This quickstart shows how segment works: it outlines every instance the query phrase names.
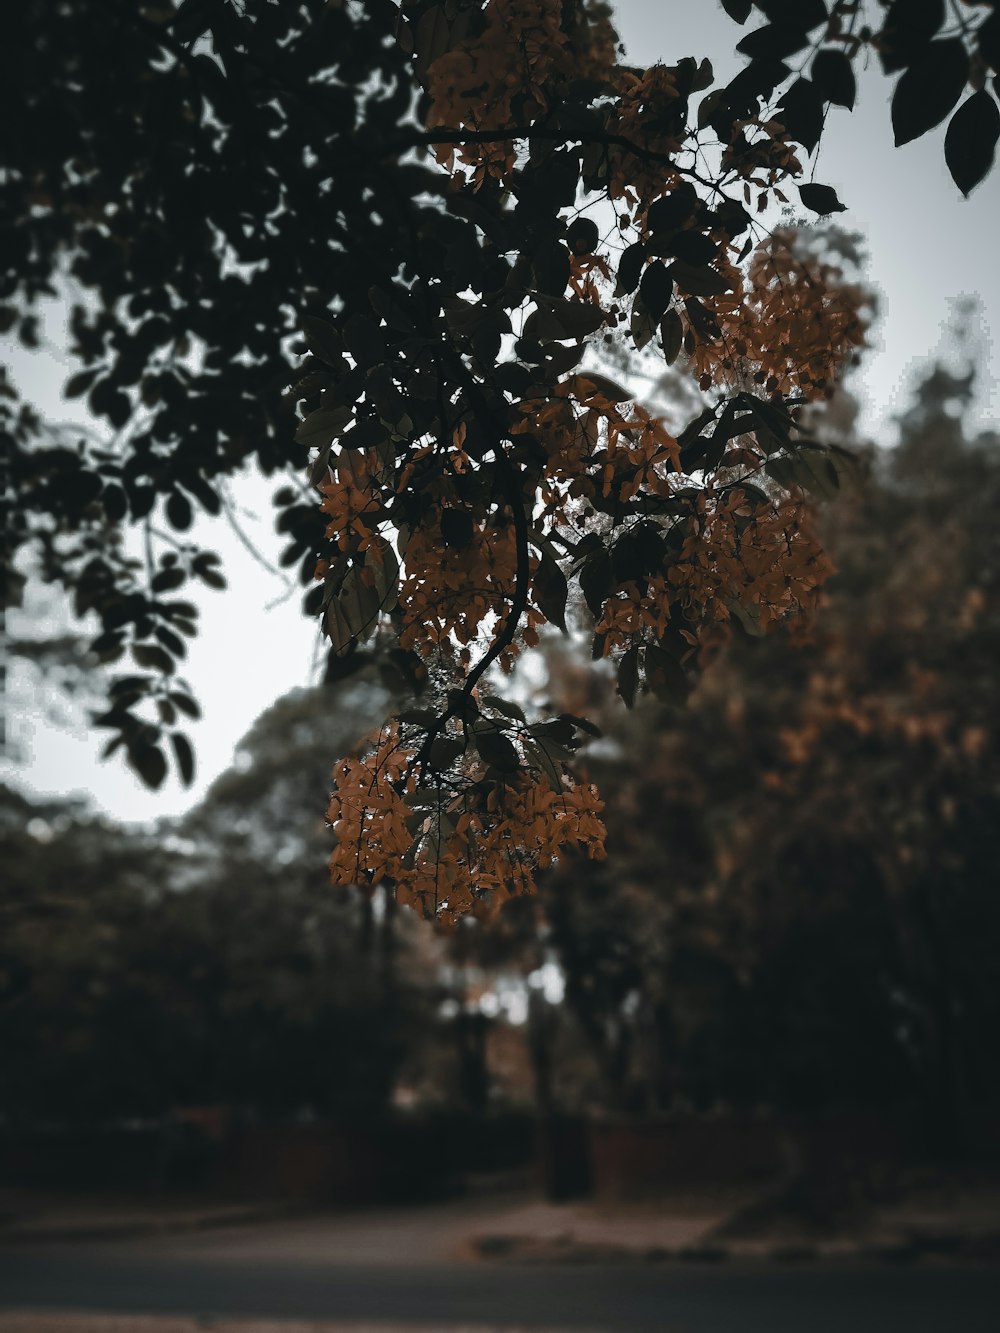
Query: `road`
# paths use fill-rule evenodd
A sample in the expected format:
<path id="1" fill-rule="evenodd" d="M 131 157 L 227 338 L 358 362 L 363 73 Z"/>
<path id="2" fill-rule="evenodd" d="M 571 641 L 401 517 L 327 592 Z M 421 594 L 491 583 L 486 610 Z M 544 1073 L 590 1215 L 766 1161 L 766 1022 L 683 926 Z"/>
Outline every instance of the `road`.
<path id="1" fill-rule="evenodd" d="M 963 1266 L 800 1267 L 796 1265 L 522 1266 L 464 1262 L 440 1255 L 416 1260 L 391 1232 L 376 1260 L 325 1244 L 330 1234 L 300 1222 L 131 1241 L 9 1246 L 0 1250 L 0 1310 L 48 1310 L 357 1321 L 447 1329 L 462 1325 L 591 1333 L 895 1333 L 995 1333 L 1000 1326 L 1000 1270 Z"/>

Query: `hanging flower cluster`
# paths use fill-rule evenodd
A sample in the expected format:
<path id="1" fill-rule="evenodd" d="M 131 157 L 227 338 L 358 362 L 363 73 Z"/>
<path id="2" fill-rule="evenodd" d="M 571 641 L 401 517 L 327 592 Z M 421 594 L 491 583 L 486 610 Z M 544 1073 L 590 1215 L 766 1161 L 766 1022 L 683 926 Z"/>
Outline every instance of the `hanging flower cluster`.
<path id="1" fill-rule="evenodd" d="M 866 327 L 862 314 L 864 295 L 856 285 L 846 281 L 842 270 L 836 264 L 803 258 L 796 253 L 794 233 L 779 228 L 752 252 L 745 275 L 739 275 L 734 292 L 715 298 L 708 304 L 719 331 L 696 339 L 691 354 L 691 369 L 705 384 L 758 385 L 770 396 L 793 394 L 811 400 L 831 395 L 844 363 L 864 344 Z"/>
<path id="2" fill-rule="evenodd" d="M 600 816 L 603 806 L 594 786 L 558 775 L 546 750 L 554 743 L 526 730 L 509 740 L 498 721 L 482 717 L 464 738 L 455 731 L 438 735 L 425 754 L 418 751 L 404 724 L 397 722 L 386 727 L 356 756 L 337 763 L 328 816 L 338 842 L 330 864 L 334 880 L 352 883 L 394 882 L 399 900 L 437 921 L 448 923 L 469 912 L 491 913 L 510 897 L 535 892 L 536 876 L 570 846 L 579 845 L 590 858 L 603 859 L 605 830 Z M 507 767 L 513 756 L 525 766 L 501 779 L 490 757 Z M 432 776 L 428 784 L 419 781 L 425 770 Z M 448 774 L 443 773 L 442 750 L 447 757 Z"/>

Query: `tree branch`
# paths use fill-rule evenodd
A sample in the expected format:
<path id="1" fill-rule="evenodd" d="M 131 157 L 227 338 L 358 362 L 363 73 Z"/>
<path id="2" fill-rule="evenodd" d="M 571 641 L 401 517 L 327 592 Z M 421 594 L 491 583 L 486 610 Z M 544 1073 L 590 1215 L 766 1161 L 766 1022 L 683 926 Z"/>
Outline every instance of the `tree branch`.
<path id="1" fill-rule="evenodd" d="M 497 426 L 493 411 L 482 389 L 457 353 L 452 353 L 451 359 L 476 409 L 478 417 L 492 427 L 492 449 L 504 495 L 511 509 L 515 532 L 516 562 L 515 585 L 508 614 L 501 629 L 488 650 L 469 672 L 462 692 L 468 696 L 487 670 L 513 642 L 528 603 L 529 531 L 522 491 L 517 474 L 505 450 L 504 434 Z"/>
<path id="2" fill-rule="evenodd" d="M 502 128 L 474 130 L 437 127 L 392 141 L 385 146 L 383 156 L 410 148 L 423 146 L 430 147 L 440 144 L 492 143 L 518 139 L 556 142 L 560 144 L 578 142 L 620 147 L 641 158 L 669 166 L 679 174 L 687 176 L 708 188 L 721 192 L 720 187 L 693 169 L 680 165 L 673 155 L 646 148 L 625 136 L 617 134 L 586 135 L 565 133 L 530 125 L 514 126 Z"/>

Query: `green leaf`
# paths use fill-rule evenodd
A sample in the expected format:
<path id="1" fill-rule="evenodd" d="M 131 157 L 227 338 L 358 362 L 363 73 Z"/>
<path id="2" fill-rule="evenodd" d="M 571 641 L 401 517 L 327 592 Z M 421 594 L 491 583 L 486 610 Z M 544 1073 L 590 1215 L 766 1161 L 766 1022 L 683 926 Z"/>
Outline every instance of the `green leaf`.
<path id="1" fill-rule="evenodd" d="M 600 307 L 588 301 L 545 298 L 545 310 L 556 322 L 563 338 L 580 338 L 594 332 L 605 323 L 606 314 Z"/>
<path id="2" fill-rule="evenodd" d="M 780 486 L 786 489 L 792 489 L 797 483 L 791 457 L 786 454 L 779 454 L 768 458 L 763 471 Z"/>
<path id="3" fill-rule="evenodd" d="M 677 438 L 677 442 L 681 450 L 684 467 L 688 471 L 702 456 L 707 442 L 700 438 L 705 426 L 716 418 L 717 407 L 707 407 L 681 431 Z"/>
<path id="4" fill-rule="evenodd" d="M 438 714 L 432 709 L 410 709 L 401 711 L 396 714 L 396 720 L 405 724 L 416 725 L 426 730 L 438 720 Z"/>
<path id="5" fill-rule="evenodd" d="M 305 418 L 299 425 L 295 433 L 295 441 L 309 448 L 315 447 L 320 449 L 332 443 L 353 418 L 353 410 L 345 406 L 338 406 L 333 408 L 317 410 Z"/>
<path id="6" fill-rule="evenodd" d="M 448 736 L 439 736 L 432 742 L 429 752 L 429 759 L 432 766 L 439 772 L 448 768 L 465 751 L 465 745 L 463 741 L 457 738 Z"/>
<path id="7" fill-rule="evenodd" d="M 176 658 L 181 658 L 187 656 L 187 648 L 183 640 L 176 634 L 166 627 L 161 625 L 156 628 L 155 635 L 162 645 Z"/>
<path id="8" fill-rule="evenodd" d="M 465 550 L 471 543 L 475 529 L 475 525 L 471 512 L 466 509 L 448 508 L 441 513 L 440 524 L 442 539 L 446 547 L 457 550 Z"/>
<path id="9" fill-rule="evenodd" d="M 710 438 L 705 445 L 700 461 L 701 466 L 706 472 L 717 468 L 722 461 L 729 441 L 737 435 L 744 433 L 746 428 L 741 420 L 735 418 L 736 404 L 729 400 L 724 406 Z"/>
<path id="10" fill-rule="evenodd" d="M 803 205 L 811 211 L 821 216 L 846 210 L 846 206 L 840 201 L 834 188 L 820 184 L 805 184 L 799 187 L 800 198 Z"/>
<path id="11" fill-rule="evenodd" d="M 607 377 L 592 371 L 583 371 L 571 381 L 575 395 L 584 401 L 597 394 L 614 404 L 634 398 L 634 391 L 624 387 Z"/>
<path id="12" fill-rule="evenodd" d="M 724 107 L 727 97 L 727 91 L 725 87 L 719 87 L 710 92 L 703 98 L 698 107 L 697 118 L 698 129 L 703 130 L 708 127 L 717 113 Z"/>
<path id="13" fill-rule="evenodd" d="M 543 552 L 533 580 L 534 601 L 549 623 L 566 632 L 565 614 L 568 592 L 567 579 L 557 563 L 547 552 Z"/>
<path id="14" fill-rule="evenodd" d="M 840 490 L 840 476 L 827 447 L 815 444 L 799 444 L 789 453 L 770 458 L 765 466 L 765 472 L 781 485 L 787 487 L 798 485 L 820 499 L 832 499 Z"/>
<path id="15" fill-rule="evenodd" d="M 409 333 L 414 332 L 414 325 L 403 308 L 396 294 L 374 284 L 369 290 L 369 301 L 374 312 L 391 328 L 398 332 Z"/>
<path id="16" fill-rule="evenodd" d="M 537 740 L 544 740 L 559 746 L 568 747 L 576 741 L 576 724 L 565 715 L 533 724 L 530 729 L 532 736 Z"/>
<path id="17" fill-rule="evenodd" d="M 693 217 L 699 206 L 699 199 L 693 188 L 686 182 L 682 182 L 650 205 L 646 214 L 648 228 L 657 236 L 663 233 L 672 233 Z"/>
<path id="18" fill-rule="evenodd" d="M 481 302 L 469 302 L 459 297 L 442 298 L 442 306 L 448 324 L 452 331 L 460 335 L 469 336 L 475 328 L 486 316 L 488 312 Z"/>
<path id="19" fill-rule="evenodd" d="M 187 530 L 191 526 L 193 519 L 192 509 L 190 503 L 180 491 L 175 490 L 169 496 L 166 503 L 166 515 L 172 527 L 182 531 Z"/>
<path id="20" fill-rule="evenodd" d="M 167 696 L 174 705 L 182 712 L 194 720 L 201 718 L 201 711 L 199 706 L 195 700 L 186 694 L 178 692 L 170 692 Z"/>
<path id="21" fill-rule="evenodd" d="M 812 80 L 824 100 L 853 110 L 856 97 L 856 81 L 851 61 L 844 52 L 832 47 L 820 49 L 813 60 L 810 72 Z"/>
<path id="22" fill-rule="evenodd" d="M 600 616 L 604 604 L 612 590 L 614 580 L 611 559 L 603 545 L 587 557 L 579 572 L 579 582 L 590 610 L 596 618 Z"/>
<path id="23" fill-rule="evenodd" d="M 108 519 L 111 523 L 117 523 L 124 519 L 128 509 L 128 501 L 124 490 L 118 485 L 110 484 L 105 486 L 101 496 L 101 501 Z"/>
<path id="24" fill-rule="evenodd" d="M 473 353 L 480 366 L 490 369 L 495 365 L 500 353 L 502 342 L 502 335 L 500 329 L 495 325 L 484 322 L 473 331 L 471 342 Z"/>
<path id="25" fill-rule="evenodd" d="M 451 27 L 442 5 L 436 3 L 423 12 L 413 34 L 415 61 L 418 74 L 423 77 L 431 64 L 449 49 Z"/>
<path id="26" fill-rule="evenodd" d="M 587 345 L 582 341 L 578 343 L 568 345 L 562 344 L 549 344 L 545 349 L 545 354 L 542 368 L 549 373 L 557 376 L 575 368 L 583 357 Z"/>
<path id="27" fill-rule="evenodd" d="M 692 682 L 678 660 L 659 646 L 652 644 L 645 648 L 645 674 L 648 687 L 661 701 L 674 704 L 684 704 L 693 686 Z"/>
<path id="28" fill-rule="evenodd" d="M 751 226 L 752 219 L 741 201 L 733 199 L 725 199 L 717 204 L 714 210 L 716 228 L 724 229 L 731 239 L 738 237 Z"/>
<path id="29" fill-rule="evenodd" d="M 823 128 L 824 108 L 823 98 L 811 80 L 801 77 L 793 82 L 785 92 L 773 118 L 785 125 L 790 137 L 802 145 L 809 153 L 817 147 Z"/>
<path id="30" fill-rule="evenodd" d="M 537 757 L 539 765 L 547 775 L 554 790 L 561 791 L 563 783 L 563 766 L 571 762 L 573 756 L 560 745 L 551 739 L 534 737 L 525 743 L 525 749 Z"/>
<path id="31" fill-rule="evenodd" d="M 640 295 L 637 295 L 633 303 L 630 321 L 630 330 L 637 350 L 640 350 L 648 344 L 655 335 L 657 327 L 656 323 L 647 311 Z"/>
<path id="32" fill-rule="evenodd" d="M 567 244 L 574 255 L 580 256 L 593 254 L 599 242 L 600 234 L 597 224 L 590 218 L 578 217 L 567 228 L 566 238 Z"/>
<path id="33" fill-rule="evenodd" d="M 357 365 L 367 370 L 376 367 L 384 361 L 386 353 L 385 341 L 378 323 L 356 309 L 345 321 L 343 330 L 345 342 Z"/>
<path id="34" fill-rule="evenodd" d="M 705 340 L 710 340 L 721 336 L 720 327 L 715 317 L 702 303 L 697 297 L 684 297 L 684 304 L 691 327 L 698 336 Z"/>
<path id="35" fill-rule="evenodd" d="M 327 475 L 330 465 L 331 445 L 329 444 L 319 450 L 317 457 L 310 463 L 309 474 L 310 485 L 317 487 L 327 480 Z"/>
<path id="36" fill-rule="evenodd" d="M 752 6 L 752 0 L 721 0 L 722 6 L 729 17 L 739 24 L 745 23 L 750 13 Z"/>
<path id="37" fill-rule="evenodd" d="M 374 578 L 374 590 L 378 600 L 380 609 L 385 610 L 391 609 L 396 603 L 399 577 L 399 563 L 391 544 L 383 539 L 378 539 L 370 548 L 369 564 Z"/>
<path id="38" fill-rule="evenodd" d="M 353 566 L 345 577 L 338 596 L 330 602 L 330 606 L 338 606 L 349 629 L 351 641 L 363 642 L 375 632 L 382 601 L 376 588 L 363 579 L 360 567 Z"/>
<path id="39" fill-rule="evenodd" d="M 570 723 L 576 728 L 595 738 L 600 738 L 603 734 L 600 728 L 589 719 L 572 713 L 561 713 L 558 719 L 560 721 L 566 721 Z"/>
<path id="40" fill-rule="evenodd" d="M 508 772 L 516 771 L 521 765 L 520 756 L 511 741 L 492 725 L 481 730 L 482 722 L 476 724 L 473 735 L 475 745 L 482 759 L 490 766 Z"/>
<path id="41" fill-rule="evenodd" d="M 931 41 L 901 76 L 892 98 L 891 115 L 896 147 L 911 142 L 942 122 L 955 106 L 961 96 L 969 76 L 969 58 L 963 41 L 957 37 Z"/>
<path id="42" fill-rule="evenodd" d="M 167 763 L 162 751 L 156 746 L 143 743 L 136 743 L 129 746 L 127 752 L 127 763 L 140 778 L 144 785 L 155 790 L 161 786 L 167 774 Z"/>
<path id="43" fill-rule="evenodd" d="M 639 645 L 633 645 L 626 651 L 618 665 L 617 680 L 617 692 L 630 710 L 634 706 L 639 680 Z"/>
<path id="44" fill-rule="evenodd" d="M 69 378 L 64 387 L 63 394 L 67 399 L 73 399 L 82 396 L 89 389 L 102 368 L 98 366 L 78 372 Z"/>
<path id="45" fill-rule="evenodd" d="M 327 321 L 310 315 L 302 315 L 299 320 L 311 353 L 328 365 L 337 367 L 343 364 L 342 354 L 344 350 L 343 340 L 338 330 Z"/>
<path id="46" fill-rule="evenodd" d="M 449 713 L 467 722 L 473 722 L 480 716 L 480 711 L 476 702 L 464 689 L 452 689 L 447 691 L 446 699 Z"/>
<path id="47" fill-rule="evenodd" d="M 676 233 L 668 242 L 669 250 L 674 256 L 695 267 L 706 265 L 717 256 L 719 247 L 710 237 L 697 230 L 684 230 Z"/>
<path id="48" fill-rule="evenodd" d="M 788 445 L 791 432 L 795 425 L 789 414 L 787 409 L 781 401 L 769 401 L 752 394 L 739 395 L 738 403 L 749 411 L 759 424 L 757 428 L 758 440 L 764 448 L 768 448 L 768 443 L 762 433 L 761 428 L 771 433 L 781 445 Z"/>
<path id="49" fill-rule="evenodd" d="M 675 259 L 667 271 L 683 293 L 695 296 L 709 296 L 722 294 L 730 290 L 731 286 L 730 280 L 709 266 L 693 266 L 680 259 Z"/>
<path id="50" fill-rule="evenodd" d="M 661 526 L 645 521 L 624 532 L 615 540 L 611 553 L 613 573 L 617 582 L 640 581 L 650 574 L 658 572 L 662 567 L 664 552 Z"/>
<path id="51" fill-rule="evenodd" d="M 382 421 L 374 417 L 367 417 L 357 422 L 341 435 L 339 442 L 342 448 L 359 448 L 368 449 L 381 444 L 387 440 L 389 433 L 388 429 Z"/>
<path id="52" fill-rule="evenodd" d="M 673 289 L 673 281 L 668 269 L 659 259 L 646 266 L 640 284 L 640 296 L 647 312 L 652 320 L 658 322 L 666 309 L 672 297 Z"/>
<path id="53" fill-rule="evenodd" d="M 892 0 L 879 35 L 879 56 L 883 70 L 887 74 L 903 68 L 917 57 L 943 25 L 945 18 L 945 0 Z"/>
<path id="54" fill-rule="evenodd" d="M 751 32 L 736 45 L 737 51 L 755 61 L 782 61 L 798 52 L 808 44 L 804 30 L 773 24 L 768 24 Z"/>
<path id="55" fill-rule="evenodd" d="M 184 486 L 198 501 L 209 514 L 216 515 L 221 512 L 221 500 L 216 491 L 201 476 L 194 474 L 184 475 L 183 482 Z"/>
<path id="56" fill-rule="evenodd" d="M 187 579 L 187 572 L 180 568 L 176 567 L 162 570 L 155 575 L 150 585 L 152 592 L 158 593 L 174 589 L 183 585 Z"/>
<path id="57" fill-rule="evenodd" d="M 161 647 L 154 644 L 133 644 L 132 649 L 132 654 L 137 664 L 147 669 L 159 671 L 164 674 L 172 674 L 174 670 L 174 659 Z"/>
<path id="58" fill-rule="evenodd" d="M 570 275 L 570 256 L 565 245 L 558 241 L 550 240 L 539 248 L 532 256 L 532 268 L 536 289 L 540 292 L 557 298 L 562 296 L 568 284 Z M 586 222 L 586 219 L 578 219 L 578 222 Z"/>
<path id="59" fill-rule="evenodd" d="M 175 759 L 184 786 L 190 786 L 194 779 L 195 765 L 193 750 L 186 736 L 180 732 L 171 732 L 170 737 Z"/>
<path id="60" fill-rule="evenodd" d="M 630 294 L 635 291 L 639 284 L 646 255 L 646 244 L 640 241 L 632 244 L 623 251 L 619 262 L 615 292 L 615 296 L 619 297 Z"/>
<path id="61" fill-rule="evenodd" d="M 995 10 L 980 23 L 977 33 L 977 42 L 978 52 L 984 63 L 1000 73 L 1000 11 Z M 997 83 L 995 78 L 993 91 L 997 91 Z"/>
<path id="62" fill-rule="evenodd" d="M 668 366 L 673 364 L 681 351 L 683 336 L 683 324 L 677 309 L 669 309 L 664 315 L 660 325 L 660 334 L 665 361 Z"/>
<path id="63" fill-rule="evenodd" d="M 984 88 L 971 95 L 952 116 L 945 137 L 945 160 L 954 181 L 965 197 L 984 178 L 993 165 L 996 147 L 1000 134 L 1000 110 L 995 99 Z"/>
<path id="64" fill-rule="evenodd" d="M 324 614 L 324 626 L 330 640 L 332 652 L 337 656 L 343 656 L 347 654 L 356 641 L 356 635 L 346 614 L 338 598 L 334 598 L 329 603 Z"/>
<path id="65" fill-rule="evenodd" d="M 829 16 L 826 3 L 822 0 L 754 0 L 756 7 L 772 22 L 807 32 L 828 21 Z"/>
<path id="66" fill-rule="evenodd" d="M 523 723 L 527 720 L 522 708 L 515 702 L 493 694 L 482 695 L 482 703 L 495 711 L 499 712 L 509 719 Z"/>

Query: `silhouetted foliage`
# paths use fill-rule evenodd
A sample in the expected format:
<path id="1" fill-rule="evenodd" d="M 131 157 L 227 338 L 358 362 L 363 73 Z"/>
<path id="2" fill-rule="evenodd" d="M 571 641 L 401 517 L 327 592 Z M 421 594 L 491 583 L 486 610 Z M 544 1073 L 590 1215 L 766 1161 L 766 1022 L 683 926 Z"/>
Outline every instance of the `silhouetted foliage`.
<path id="1" fill-rule="evenodd" d="M 814 607 L 829 568 L 815 531 L 809 496 L 830 496 L 854 470 L 850 454 L 808 435 L 800 408 L 828 395 L 865 334 L 859 294 L 837 264 L 798 253 L 786 228 L 766 233 L 755 217 L 803 175 L 830 104 L 853 104 L 851 60 L 874 43 L 887 70 L 903 69 L 892 107 L 899 142 L 946 117 L 969 79 L 976 90 L 951 121 L 945 155 L 964 190 L 988 169 L 998 114 L 983 81 L 995 62 L 995 12 L 945 31 L 934 7 L 896 0 L 880 33 L 864 27 L 856 3 L 758 4 L 768 23 L 739 44 L 749 63 L 719 90 L 708 60 L 632 69 L 619 62 L 609 7 L 595 0 L 259 1 L 28 1 L 10 19 L 4 75 L 5 123 L 24 127 L 4 145 L 2 321 L 33 347 L 40 297 L 71 293 L 71 356 L 81 364 L 66 385 L 107 427 L 101 442 L 48 428 L 6 388 L 2 406 L 14 495 L 5 579 L 14 597 L 29 567 L 67 588 L 77 614 L 97 617 L 96 658 L 124 666 L 96 723 L 146 784 L 159 787 L 171 761 L 190 783 L 195 760 L 183 726 L 199 709 L 178 671 L 198 618 L 185 586 L 225 587 L 216 557 L 186 539 L 195 514 L 225 507 L 227 480 L 252 459 L 266 473 L 310 471 L 275 494 L 285 565 L 297 567 L 339 663 L 376 644 L 395 679 L 424 695 L 335 768 L 333 878 L 340 883 L 393 883 L 401 900 L 445 921 L 533 890 L 537 873 L 575 844 L 603 857 L 602 799 L 568 769 L 593 727 L 575 714 L 526 719 L 510 701 L 487 693 L 488 673 L 534 647 L 546 622 L 562 627 L 571 588 L 580 590 L 594 622 L 593 655 L 615 663 L 622 697 L 684 698 L 721 627 L 734 619 L 757 632 L 792 623 Z M 655 415 L 602 371 L 597 349 L 616 342 L 684 366 L 703 399 L 687 423 Z M 801 204 L 821 214 L 843 207 L 832 186 L 801 184 Z M 130 524 L 145 532 L 143 558 L 130 556 L 120 534 Z M 811 74 L 784 63 L 808 45 Z"/>

